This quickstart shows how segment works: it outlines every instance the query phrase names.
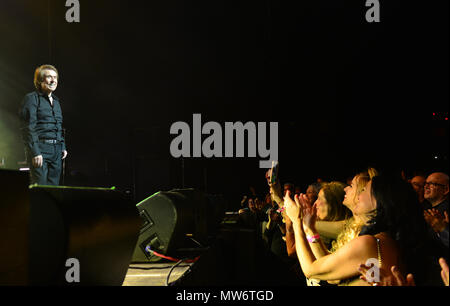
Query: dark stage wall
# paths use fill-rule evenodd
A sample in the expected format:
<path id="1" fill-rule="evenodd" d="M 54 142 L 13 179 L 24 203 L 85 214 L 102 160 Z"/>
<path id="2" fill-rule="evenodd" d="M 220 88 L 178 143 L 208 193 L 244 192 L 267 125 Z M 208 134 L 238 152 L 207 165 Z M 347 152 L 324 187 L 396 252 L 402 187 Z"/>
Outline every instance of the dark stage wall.
<path id="1" fill-rule="evenodd" d="M 448 114 L 448 1 L 381 1 L 381 23 L 367 23 L 365 1 L 277 1 L 273 0 L 255 1 L 137 1 L 115 0 L 81 1 L 80 23 L 67 23 L 65 1 L 49 0 L 1 0 L 0 5 L 0 137 L 0 157 L 5 156 L 7 168 L 17 168 L 17 162 L 24 159 L 15 114 L 24 94 L 33 90 L 32 78 L 35 67 L 50 62 L 60 70 L 60 82 L 56 95 L 61 98 L 69 153 L 64 184 L 83 186 L 116 186 L 134 193 L 137 200 L 163 189 L 185 186 L 204 189 L 208 191 L 240 195 L 250 185 L 258 186 L 264 193 L 264 171 L 258 168 L 260 158 L 222 159 L 173 159 L 169 150 L 171 123 L 182 120 L 192 125 L 192 113 L 201 113 L 203 121 L 279 122 L 279 151 L 281 180 L 298 182 L 303 187 L 320 176 L 329 179 L 344 179 L 369 163 L 407 169 L 448 167 L 448 121 L 438 120 L 431 113 Z"/>

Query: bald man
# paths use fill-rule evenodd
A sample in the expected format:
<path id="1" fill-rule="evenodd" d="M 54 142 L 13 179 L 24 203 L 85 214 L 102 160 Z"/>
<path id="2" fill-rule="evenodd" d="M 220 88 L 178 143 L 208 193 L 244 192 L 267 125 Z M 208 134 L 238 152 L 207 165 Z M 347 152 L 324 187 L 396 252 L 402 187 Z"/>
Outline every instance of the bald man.
<path id="1" fill-rule="evenodd" d="M 424 215 L 427 222 L 439 236 L 440 239 L 447 248 L 449 245 L 449 219 L 448 215 L 449 205 L 448 201 L 449 187 L 449 177 L 447 174 L 440 172 L 436 172 L 429 175 L 426 180 L 424 187 L 424 198 L 431 204 L 432 208 L 424 212 Z"/>

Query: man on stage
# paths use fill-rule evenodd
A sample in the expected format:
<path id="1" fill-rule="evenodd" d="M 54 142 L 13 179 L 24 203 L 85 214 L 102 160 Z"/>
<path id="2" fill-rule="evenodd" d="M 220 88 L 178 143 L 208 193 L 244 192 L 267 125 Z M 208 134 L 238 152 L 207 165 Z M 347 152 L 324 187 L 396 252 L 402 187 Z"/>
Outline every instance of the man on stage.
<path id="1" fill-rule="evenodd" d="M 36 69 L 34 77 L 34 83 L 36 90 L 26 95 L 23 100 L 19 113 L 22 123 L 22 133 L 28 162 L 31 160 L 30 171 L 30 180 L 32 184 L 47 185 L 59 185 L 62 166 L 62 160 L 66 158 L 68 154 L 66 150 L 62 129 L 63 116 L 59 100 L 53 93 L 56 89 L 58 84 L 58 71 L 54 66 L 48 65 L 43 65 Z"/>

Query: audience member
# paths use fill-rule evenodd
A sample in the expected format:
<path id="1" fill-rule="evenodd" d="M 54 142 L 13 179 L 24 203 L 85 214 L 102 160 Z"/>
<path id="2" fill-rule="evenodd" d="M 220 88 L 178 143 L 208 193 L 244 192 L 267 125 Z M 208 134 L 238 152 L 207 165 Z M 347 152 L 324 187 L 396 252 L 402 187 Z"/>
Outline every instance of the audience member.
<path id="1" fill-rule="evenodd" d="M 321 188 L 322 188 L 323 184 L 324 183 L 314 183 L 309 185 L 306 191 L 306 195 L 311 203 L 313 203 L 316 201 Z"/>
<path id="2" fill-rule="evenodd" d="M 258 196 L 255 190 L 251 187 L 251 194 L 243 197 L 240 211 L 241 223 L 256 231 L 256 235 L 267 253 L 268 264 L 273 265 L 272 270 L 298 267 L 297 275 L 311 285 L 337 284 L 341 285 L 406 286 L 425 285 L 441 285 L 443 280 L 448 287 L 448 267 L 445 259 L 448 259 L 448 201 L 449 179 L 447 174 L 438 172 L 433 173 L 426 178 L 422 175 L 416 173 L 409 181 L 397 174 L 398 178 L 384 175 L 377 177 L 374 169 L 354 175 L 348 187 L 339 182 L 323 182 L 310 184 L 303 195 L 299 187 L 291 183 L 269 183 L 269 193 L 264 197 Z M 376 282 L 366 277 L 371 268 L 366 260 L 371 258 L 378 260 L 380 280 Z M 439 239 L 440 247 L 429 235 L 432 230 Z"/>
<path id="3" fill-rule="evenodd" d="M 316 223 L 316 227 L 319 233 L 330 240 L 336 239 L 338 234 L 341 232 L 345 223 L 345 219 L 338 221 L 324 221 L 318 220 Z M 306 195 L 309 201 L 309 203 L 313 203 L 317 200 L 319 191 L 325 183 L 317 183 L 311 184 L 308 188 Z M 309 194 L 308 192 L 309 189 Z"/>
<path id="4" fill-rule="evenodd" d="M 248 198 L 248 207 L 251 212 L 255 213 L 257 208 L 256 203 L 256 197 L 252 197 Z"/>
<path id="5" fill-rule="evenodd" d="M 283 186 L 283 196 L 285 196 L 287 191 L 290 191 L 290 194 L 294 194 L 295 189 L 294 184 L 290 183 L 285 183 Z"/>
<path id="6" fill-rule="evenodd" d="M 345 192 L 344 190 L 345 186 L 343 183 L 335 181 L 336 182 L 325 183 L 319 193 L 317 199 L 314 204 L 317 208 L 317 215 L 319 220 L 326 221 L 334 221 L 345 220 L 351 216 L 351 211 L 346 207 L 342 205 L 345 196 Z"/>
<path id="7" fill-rule="evenodd" d="M 397 266 L 391 266 L 390 273 L 386 273 L 382 270 L 378 277 L 379 278 L 377 282 L 374 281 L 374 279 L 368 279 L 367 275 L 370 275 L 371 271 L 370 271 L 373 267 L 365 264 L 361 264 L 358 270 L 359 270 L 361 274 L 360 279 L 364 281 L 368 284 L 372 286 L 415 286 L 414 277 L 410 272 L 405 278 L 400 271 Z"/>
<path id="8" fill-rule="evenodd" d="M 296 258 L 295 248 L 295 244 L 294 233 L 292 227 L 292 223 L 289 218 L 284 218 L 286 231 L 285 238 L 288 256 Z M 324 183 L 317 183 L 317 182 L 309 185 L 306 191 L 306 195 L 311 203 L 315 203 L 318 197 L 318 195 Z M 275 188 L 277 186 L 271 186 L 271 190 L 274 197 L 277 201 L 278 205 L 283 206 L 284 201 L 282 200 L 283 196 L 280 194 L 279 189 Z"/>
<path id="9" fill-rule="evenodd" d="M 427 202 L 424 203 L 425 200 L 424 195 L 424 187 L 426 179 L 424 176 L 420 175 L 415 175 L 417 176 L 412 177 L 410 181 L 410 182 L 412 186 L 416 192 L 418 196 L 419 202 L 424 205 L 424 209 Z"/>
<path id="10" fill-rule="evenodd" d="M 351 213 L 349 210 L 342 206 L 341 198 L 343 198 L 345 194 L 344 188 L 344 184 L 337 182 L 333 182 L 331 183 L 314 183 L 308 186 L 306 197 L 310 203 L 316 203 L 321 209 L 319 219 L 316 224 L 320 232 L 324 234 L 329 245 L 330 241 L 336 238 L 338 234 L 342 229 L 346 219 L 350 217 Z M 295 247 L 293 233 L 291 229 L 292 223 L 286 217 L 286 227 L 289 237 L 286 237 L 286 240 L 289 256 L 295 256 Z M 323 189 L 322 187 L 327 187 Z"/>
<path id="11" fill-rule="evenodd" d="M 269 191 L 272 199 L 279 207 L 283 207 L 283 196 L 284 194 L 281 189 L 280 183 L 278 181 L 274 183 L 273 184 L 269 183 Z"/>
<path id="12" fill-rule="evenodd" d="M 301 192 L 301 187 L 299 186 L 295 186 L 295 189 L 294 194 L 295 194 L 299 195 Z"/>
<path id="13" fill-rule="evenodd" d="M 442 269 L 441 272 L 441 276 L 445 286 L 449 286 L 449 268 L 447 263 L 445 259 L 444 258 L 440 258 L 439 261 L 439 263 Z"/>
<path id="14" fill-rule="evenodd" d="M 358 236 L 361 229 L 364 224 L 363 216 L 354 215 L 350 218 L 344 220 L 343 227 L 341 221 L 327 222 L 322 222 L 323 224 L 327 224 L 327 227 L 322 224 L 322 231 L 318 226 L 320 222 L 315 220 L 313 216 L 305 214 L 303 218 L 308 219 L 304 224 L 304 230 L 312 235 L 317 232 L 322 238 L 323 234 L 323 228 L 326 228 L 327 235 L 333 230 L 336 231 L 335 236 L 338 238 L 332 242 L 332 247 L 330 250 L 322 243 L 322 239 L 317 243 L 309 243 L 316 259 L 318 259 L 335 251 L 350 241 Z M 356 175 L 352 180 L 350 186 L 345 187 L 345 194 L 343 204 L 352 212 L 357 202 L 358 196 L 370 180 L 373 177 L 377 174 L 376 169 L 370 168 L 367 172 L 363 172 Z M 358 278 L 346 280 L 346 283 L 341 283 L 341 285 L 349 285 L 352 281 L 355 285 L 359 280 Z M 328 282 L 334 284 L 339 284 L 341 281 Z M 307 206 L 311 207 L 311 202 L 306 201 Z M 311 209 L 310 212 L 314 212 Z"/>
<path id="15" fill-rule="evenodd" d="M 275 206 L 276 204 L 272 199 L 270 193 L 270 192 L 266 194 L 265 199 L 265 204 L 264 206 L 266 211 L 271 208 Z"/>
<path id="16" fill-rule="evenodd" d="M 350 217 L 351 213 L 349 209 L 342 205 L 345 195 L 344 184 L 339 182 L 333 182 L 329 183 L 324 183 L 322 188 L 319 192 L 318 198 L 314 203 L 314 208 L 318 218 L 324 221 L 337 221 L 344 220 Z M 292 256 L 296 250 L 296 244 L 294 232 L 289 228 L 286 235 L 286 246 L 289 256 Z M 328 249 L 331 245 L 331 239 L 327 239 L 323 238 L 321 242 L 324 249 Z M 326 283 L 321 283 L 317 280 L 308 278 L 307 283 L 311 286 L 323 285 Z M 286 226 L 292 227 L 293 223 L 288 221 Z M 309 197 L 302 195 L 309 202 Z M 288 193 L 285 198 L 290 196 Z"/>
<path id="17" fill-rule="evenodd" d="M 289 259 L 286 248 L 286 244 L 283 238 L 285 234 L 286 230 L 285 229 L 285 225 L 282 220 L 282 216 L 280 212 L 275 208 L 268 210 L 268 222 L 266 225 L 266 229 L 265 234 L 268 239 L 270 251 L 277 256 L 283 261 L 289 263 L 293 263 Z"/>
<path id="18" fill-rule="evenodd" d="M 414 276 L 410 272 L 405 278 L 396 266 L 391 266 L 391 271 L 392 275 L 387 275 L 384 273 L 379 274 L 379 282 L 375 282 L 367 278 L 368 273 L 370 273 L 371 266 L 367 266 L 366 264 L 361 264 L 359 270 L 361 274 L 360 278 L 365 281 L 369 284 L 373 286 L 415 286 Z M 441 277 L 444 285 L 449 287 L 449 269 L 446 261 L 444 258 L 440 258 L 439 263 L 441 267 Z"/>
<path id="19" fill-rule="evenodd" d="M 286 213 L 293 223 L 297 256 L 306 277 L 330 281 L 341 280 L 354 277 L 359 275 L 358 267 L 369 258 L 378 259 L 380 270 L 387 275 L 392 274 L 388 267 L 398 266 L 400 270 L 410 269 L 416 276 L 416 283 L 425 284 L 432 281 L 427 272 L 432 271 L 432 266 L 428 260 L 436 249 L 432 245 L 432 241 L 427 235 L 426 226 L 419 206 L 410 204 L 418 203 L 416 194 L 407 182 L 396 178 L 385 176 L 375 176 L 367 185 L 359 196 L 359 200 L 353 209 L 355 214 L 366 217 L 367 221 L 359 236 L 334 252 L 318 259 L 314 256 L 309 243 L 319 242 L 321 237 L 307 235 L 303 227 L 304 215 L 312 215 L 306 211 L 310 209 L 317 212 L 317 207 L 313 208 L 305 206 L 306 196 L 295 197 L 295 201 L 287 195 L 284 199 Z"/>
<path id="20" fill-rule="evenodd" d="M 269 224 L 271 220 L 269 215 L 272 210 L 277 210 L 278 206 L 275 201 L 273 201 L 271 196 L 269 192 L 266 197 L 266 204 L 263 210 L 267 215 L 268 215 L 267 220 L 262 221 L 261 228 L 262 226 L 262 237 L 265 244 L 268 249 L 270 249 L 272 236 L 268 230 L 271 225 L 267 225 Z"/>
<path id="21" fill-rule="evenodd" d="M 430 226 L 436 233 L 439 237 L 440 241 L 448 248 L 449 246 L 449 224 L 448 215 L 449 205 L 448 201 L 449 187 L 449 177 L 446 173 L 436 172 L 429 175 L 426 180 L 425 185 L 424 197 L 431 205 L 431 209 L 425 210 L 424 215 L 425 219 Z"/>
<path id="22" fill-rule="evenodd" d="M 250 195 L 246 196 L 244 196 L 244 198 L 241 203 L 242 207 L 239 211 L 239 215 L 238 224 L 243 227 L 252 229 L 256 229 L 258 223 L 257 208 L 256 203 L 257 197 Z"/>
<path id="23" fill-rule="evenodd" d="M 377 171 L 373 168 L 369 168 L 368 171 L 357 174 L 352 180 L 351 184 L 345 188 L 346 195 L 345 195 L 343 203 L 354 215 L 346 220 L 342 231 L 338 233 L 336 241 L 333 242 L 330 252 L 334 252 L 358 236 L 364 224 L 367 220 L 365 220 L 366 216 L 354 213 L 354 208 L 357 204 L 359 200 L 359 194 L 363 191 L 367 184 L 371 179 L 377 175 Z M 319 230 L 319 234 L 321 234 Z"/>
<path id="24" fill-rule="evenodd" d="M 246 210 L 248 210 L 248 196 L 246 195 L 244 195 L 240 203 L 240 208 L 238 212 L 241 213 L 245 211 Z"/>

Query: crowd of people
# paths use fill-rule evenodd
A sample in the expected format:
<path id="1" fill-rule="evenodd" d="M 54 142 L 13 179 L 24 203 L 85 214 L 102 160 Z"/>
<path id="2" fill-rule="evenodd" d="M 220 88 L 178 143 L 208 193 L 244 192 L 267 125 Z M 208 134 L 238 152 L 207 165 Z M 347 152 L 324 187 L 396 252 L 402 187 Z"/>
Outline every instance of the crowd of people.
<path id="1" fill-rule="evenodd" d="M 239 215 L 240 224 L 249 228 L 253 228 L 265 249 L 269 253 L 288 270 L 293 272 L 300 283 L 310 286 L 408 286 L 412 285 L 425 286 L 449 286 L 448 257 L 449 249 L 448 223 L 448 208 L 449 176 L 441 171 L 428 174 L 416 174 L 409 178 L 403 176 L 379 172 L 375 169 L 370 168 L 355 175 L 345 183 L 338 181 L 325 182 L 320 180 L 311 184 L 302 193 L 302 188 L 291 183 L 281 184 L 279 180 L 274 181 L 269 178 L 270 169 L 266 175 L 268 186 L 265 195 L 261 196 L 254 191 L 242 199 Z"/>

